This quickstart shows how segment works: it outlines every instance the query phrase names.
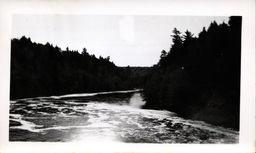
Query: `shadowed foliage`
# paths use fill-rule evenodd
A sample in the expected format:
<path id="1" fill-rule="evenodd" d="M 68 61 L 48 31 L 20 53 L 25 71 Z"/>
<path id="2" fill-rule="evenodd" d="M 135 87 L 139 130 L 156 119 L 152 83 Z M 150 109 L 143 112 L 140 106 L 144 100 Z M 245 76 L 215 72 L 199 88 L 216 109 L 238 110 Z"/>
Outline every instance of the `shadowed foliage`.
<path id="1" fill-rule="evenodd" d="M 160 59 L 157 65 L 153 66 L 149 79 L 148 79 L 144 88 L 144 96 L 147 103 L 145 108 L 165 109 L 176 112 L 181 116 L 198 120 L 202 120 L 214 124 L 230 127 L 235 129 L 239 129 L 240 88 L 240 76 L 241 54 L 241 17 L 230 17 L 228 24 L 224 23 L 218 25 L 215 21 L 211 23 L 208 29 L 203 28 L 198 37 L 194 37 L 192 33 L 187 30 L 183 36 L 175 27 L 171 36 L 173 43 L 169 51 L 162 51 Z"/>
<path id="2" fill-rule="evenodd" d="M 48 43 L 44 44 L 46 45 L 34 43 L 29 39 L 24 36 L 20 39 L 12 39 L 11 44 L 11 84 L 10 99 L 40 96 L 58 95 L 62 94 L 92 92 L 104 91 L 123 90 L 131 89 L 141 87 L 141 83 L 145 78 L 145 73 L 138 73 L 139 70 L 144 68 L 136 67 L 118 67 L 111 61 L 109 56 L 105 58 L 101 57 L 97 58 L 95 56 L 88 53 L 86 48 L 84 48 L 81 54 L 77 51 L 71 50 L 67 47 L 64 51 L 56 46 L 54 47 Z M 150 68 L 145 68 L 146 72 Z"/>

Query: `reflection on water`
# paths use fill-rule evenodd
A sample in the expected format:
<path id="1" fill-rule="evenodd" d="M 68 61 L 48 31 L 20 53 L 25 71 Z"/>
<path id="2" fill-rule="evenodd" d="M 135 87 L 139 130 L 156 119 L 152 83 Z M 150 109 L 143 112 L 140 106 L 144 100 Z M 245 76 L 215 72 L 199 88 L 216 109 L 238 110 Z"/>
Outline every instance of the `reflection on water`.
<path id="1" fill-rule="evenodd" d="M 168 111 L 160 110 L 152 110 L 140 109 L 145 104 L 139 91 L 121 91 L 123 92 L 104 93 L 89 95 L 84 94 L 68 95 L 57 97 L 48 97 L 24 99 L 11 101 L 10 120 L 10 141 L 45 141 L 54 142 L 58 141 L 65 142 L 75 141 L 90 142 L 121 142 L 144 143 L 236 143 L 238 140 L 238 132 L 232 130 L 214 126 L 201 122 L 189 120 L 185 120 Z"/>

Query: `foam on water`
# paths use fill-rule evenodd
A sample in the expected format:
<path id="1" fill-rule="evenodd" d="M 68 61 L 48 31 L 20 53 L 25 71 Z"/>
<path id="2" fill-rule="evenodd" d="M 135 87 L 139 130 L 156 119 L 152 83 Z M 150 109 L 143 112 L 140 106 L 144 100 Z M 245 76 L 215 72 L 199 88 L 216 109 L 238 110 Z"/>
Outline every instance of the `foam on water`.
<path id="1" fill-rule="evenodd" d="M 146 102 L 144 101 L 143 100 L 139 93 L 135 93 L 130 99 L 129 101 L 129 105 L 132 107 L 136 108 L 140 108 L 144 105 L 145 105 Z"/>
<path id="2" fill-rule="evenodd" d="M 14 121 L 21 123 L 21 125 L 19 126 L 14 126 L 9 128 L 16 129 L 20 129 L 27 130 L 33 132 L 41 132 L 41 130 L 39 129 L 35 129 L 38 128 L 43 127 L 43 125 L 37 125 L 31 122 L 30 122 L 23 120 L 22 121 L 22 116 L 17 114 L 10 114 L 10 116 L 14 117 L 9 119 L 11 122 L 11 120 Z"/>
<path id="3" fill-rule="evenodd" d="M 94 101 L 89 101 L 85 102 L 81 101 L 76 101 L 73 99 L 63 101 L 58 99 L 66 97 L 75 97 L 88 96 L 88 94 L 74 94 L 55 97 L 51 101 L 48 97 L 46 102 L 43 98 L 39 99 L 31 100 L 20 102 L 28 104 L 19 108 L 18 105 L 12 108 L 19 112 L 22 110 L 26 114 L 10 114 L 10 120 L 11 120 L 21 123 L 21 126 L 11 126 L 10 129 L 18 129 L 27 130 L 31 132 L 42 133 L 52 130 L 56 130 L 67 133 L 76 131 L 70 141 L 96 141 L 100 140 L 113 141 L 124 141 L 119 139 L 124 139 L 129 142 L 137 141 L 141 138 L 146 139 L 151 142 L 163 142 L 168 143 L 179 142 L 182 136 L 183 132 L 189 131 L 197 132 L 195 136 L 192 134 L 188 136 L 196 143 L 198 138 L 197 138 L 200 133 L 200 130 L 208 132 L 210 131 L 219 134 L 225 135 L 220 137 L 219 139 L 209 138 L 209 142 L 226 142 L 226 136 L 233 140 L 238 138 L 238 132 L 228 129 L 211 125 L 200 121 L 186 120 L 177 116 L 176 114 L 165 110 L 160 110 L 140 109 L 145 103 L 142 99 L 139 93 L 134 93 L 128 102 L 121 103 L 109 103 Z M 110 92 L 96 93 L 94 94 L 121 93 L 134 92 L 134 90 L 129 91 Z M 16 102 L 11 102 L 12 105 L 16 105 Z M 198 142 L 202 142 L 204 140 L 198 140 Z M 31 109 L 31 107 L 35 108 L 37 109 Z M 179 136 L 177 138 L 173 136 Z"/>
<path id="4" fill-rule="evenodd" d="M 91 124 L 90 124 L 87 126 L 85 127 L 98 128 L 111 128 L 116 127 L 108 123 L 96 122 Z"/>
<path id="5" fill-rule="evenodd" d="M 168 118 L 168 119 L 173 121 L 174 125 L 176 123 L 181 123 L 185 125 L 189 125 L 194 127 L 197 128 L 210 131 L 218 133 L 227 135 L 234 136 L 238 135 L 238 132 L 230 129 L 225 128 L 218 126 L 214 126 L 210 124 L 206 123 L 202 121 L 197 121 L 186 119 L 188 120 L 183 119 L 179 117 L 174 117 L 176 118 Z"/>
<path id="6" fill-rule="evenodd" d="M 118 91 L 104 92 L 91 93 L 87 93 L 71 94 L 59 96 L 52 96 L 50 97 L 54 99 L 69 98 L 82 97 L 86 97 L 105 94 L 121 93 L 125 93 L 136 92 L 141 91 L 141 89 L 137 89 L 135 90 Z"/>
<path id="7" fill-rule="evenodd" d="M 132 107 L 128 106 L 121 106 L 113 104 L 110 104 L 102 103 L 100 104 L 92 104 L 95 109 L 99 109 L 99 110 L 104 108 L 105 109 L 121 112 L 122 113 L 118 115 L 121 116 L 126 112 L 128 113 L 127 115 L 135 114 L 137 115 L 141 115 L 142 117 L 158 119 L 159 120 L 167 120 L 172 121 L 173 125 L 174 124 L 180 123 L 184 125 L 189 125 L 195 128 L 199 128 L 200 129 L 214 132 L 222 134 L 229 135 L 233 137 L 236 137 L 238 134 L 238 132 L 230 129 L 220 127 L 205 123 L 206 122 L 200 121 L 186 120 L 180 117 L 177 117 L 176 114 L 168 111 L 160 110 L 162 111 L 156 110 L 145 110 Z M 145 128 L 142 124 L 133 118 L 128 118 L 127 122 L 129 122 L 131 124 L 135 124 L 139 127 L 141 128 Z M 154 126 L 154 128 L 162 128 L 167 126 L 163 123 L 160 124 L 162 125 Z M 123 119 L 127 119 L 126 115 Z"/>

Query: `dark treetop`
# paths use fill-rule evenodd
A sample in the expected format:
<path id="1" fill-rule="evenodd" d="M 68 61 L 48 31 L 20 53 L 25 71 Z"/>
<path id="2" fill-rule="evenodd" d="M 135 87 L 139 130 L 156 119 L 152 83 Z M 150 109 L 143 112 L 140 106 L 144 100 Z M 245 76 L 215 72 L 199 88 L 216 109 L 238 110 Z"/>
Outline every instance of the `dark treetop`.
<path id="1" fill-rule="evenodd" d="M 44 45 L 31 42 L 30 38 L 24 36 L 20 39 L 13 39 L 11 42 L 11 84 L 10 97 L 11 99 L 20 98 L 40 96 L 59 95 L 64 94 L 94 92 L 105 91 L 124 90 L 142 87 L 140 84 L 147 73 L 137 73 L 137 71 L 144 68 L 136 67 L 117 67 L 114 63 L 110 61 L 110 57 L 105 58 L 101 57 L 97 58 L 94 55 L 90 55 L 84 47 L 82 54 L 77 51 L 70 50 L 67 47 L 65 51 L 63 51 L 57 46 L 53 47 L 51 44 L 47 43 Z"/>
<path id="2" fill-rule="evenodd" d="M 212 22 L 207 30 L 204 27 L 198 38 L 195 37 L 187 30 L 183 36 L 175 27 L 172 34 L 173 44 L 168 52 L 163 50 L 158 64 L 154 66 L 149 78 L 146 83 L 144 90 L 145 98 L 147 102 L 145 107 L 149 108 L 166 109 L 176 112 L 181 116 L 198 120 L 203 120 L 211 123 L 239 129 L 240 87 L 241 44 L 241 17 L 230 17 L 228 24 L 223 23 L 219 25 L 215 22 Z"/>

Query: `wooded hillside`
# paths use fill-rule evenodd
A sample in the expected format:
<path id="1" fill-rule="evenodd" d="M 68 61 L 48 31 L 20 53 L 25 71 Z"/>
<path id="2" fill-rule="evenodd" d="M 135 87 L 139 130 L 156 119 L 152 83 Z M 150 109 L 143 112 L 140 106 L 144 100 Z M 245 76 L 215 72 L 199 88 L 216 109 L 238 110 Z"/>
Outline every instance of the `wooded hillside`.
<path id="1" fill-rule="evenodd" d="M 50 43 L 42 44 L 33 42 L 24 36 L 20 39 L 13 39 L 11 42 L 11 82 L 10 99 L 19 98 L 41 96 L 58 95 L 72 93 L 80 93 L 104 91 L 123 90 L 131 89 L 141 87 L 141 74 L 135 71 L 140 68 L 121 67 L 117 67 L 114 63 L 110 61 L 110 57 L 105 58 L 101 57 L 97 58 L 93 55 L 89 54 L 86 48 L 83 48 L 82 53 L 66 48 L 66 50 L 62 50 L 57 46 L 53 47 Z M 145 78 L 144 74 L 142 74 L 143 78 Z M 132 74 L 136 72 L 136 75 Z"/>
<path id="2" fill-rule="evenodd" d="M 198 37 L 193 36 L 193 34 L 187 30 L 182 34 L 176 27 L 171 35 L 173 43 L 169 51 L 163 50 L 158 64 L 154 66 L 149 78 L 144 88 L 144 95 L 147 102 L 145 107 L 148 108 L 165 109 L 176 112 L 183 117 L 206 121 L 210 123 L 239 129 L 240 90 L 241 44 L 241 17 L 230 17 L 228 24 L 224 23 L 218 25 L 214 20 L 207 29 L 203 28 Z"/>

